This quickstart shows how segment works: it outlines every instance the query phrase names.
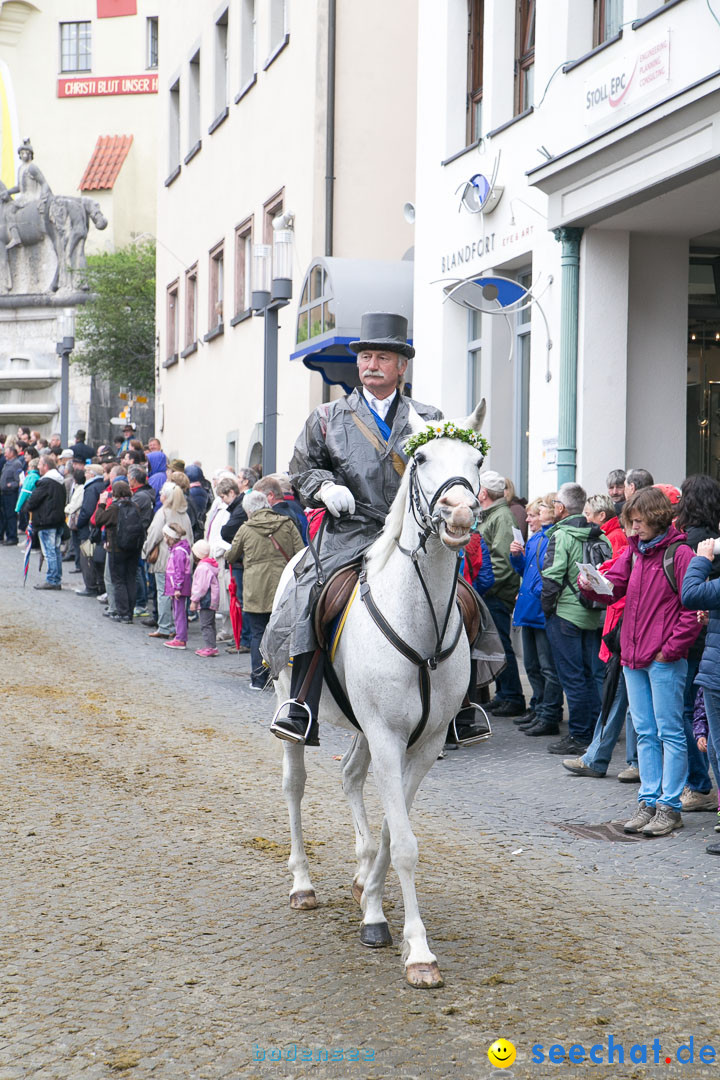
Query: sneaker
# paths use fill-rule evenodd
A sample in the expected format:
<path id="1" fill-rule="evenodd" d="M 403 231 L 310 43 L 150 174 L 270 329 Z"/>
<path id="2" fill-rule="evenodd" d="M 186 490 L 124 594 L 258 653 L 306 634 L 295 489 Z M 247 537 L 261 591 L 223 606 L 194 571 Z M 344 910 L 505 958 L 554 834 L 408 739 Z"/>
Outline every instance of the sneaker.
<path id="1" fill-rule="evenodd" d="M 232 632 L 228 631 L 221 631 L 217 633 L 216 640 L 223 643 L 234 640 Z"/>
<path id="2" fill-rule="evenodd" d="M 163 642 L 164 647 L 167 647 L 173 649 L 182 650 L 186 650 L 186 642 L 180 640 L 176 638 Z"/>
<path id="3" fill-rule="evenodd" d="M 655 807 L 647 805 L 644 801 L 640 801 L 632 818 L 624 824 L 623 828 L 626 833 L 631 833 L 636 834 L 644 831 L 645 826 L 650 822 L 655 815 Z"/>
<path id="4" fill-rule="evenodd" d="M 34 590 L 52 590 L 56 591 L 61 589 L 61 584 L 53 584 L 48 582 L 45 582 L 34 585 Z"/>
<path id="5" fill-rule="evenodd" d="M 572 758 L 564 759 L 562 763 L 564 768 L 575 775 L 591 777 L 592 778 L 602 778 L 606 775 L 594 769 L 585 764 L 581 756 L 577 758 Z"/>
<path id="6" fill-rule="evenodd" d="M 89 590 L 84 588 L 74 590 L 75 594 L 79 596 L 92 597 L 96 597 L 97 599 L 98 594 L 97 590 Z"/>
<path id="7" fill-rule="evenodd" d="M 143 625 L 148 627 L 152 627 L 156 628 L 158 625 L 157 619 L 151 616 L 150 617 L 142 620 Z"/>
<path id="8" fill-rule="evenodd" d="M 695 812 L 700 811 L 717 812 L 718 808 L 718 799 L 717 792 L 711 790 L 710 792 L 704 793 L 685 787 L 681 796 L 681 804 L 683 812 Z"/>
<path id="9" fill-rule="evenodd" d="M 113 610 L 107 609 L 101 614 L 105 617 L 114 618 L 117 614 L 117 612 Z"/>
<path id="10" fill-rule="evenodd" d="M 666 836 L 678 829 L 683 827 L 682 814 L 661 803 L 657 803 L 655 815 L 647 823 L 642 829 L 643 835 L 650 836 Z"/>
<path id="11" fill-rule="evenodd" d="M 628 765 L 627 767 L 619 772 L 617 778 L 619 782 L 628 783 L 640 783 L 640 778 L 639 769 L 633 765 Z"/>
<path id="12" fill-rule="evenodd" d="M 203 648 L 195 650 L 196 655 L 203 657 L 214 657 L 219 655 L 217 648 Z"/>
<path id="13" fill-rule="evenodd" d="M 251 682 L 249 686 L 249 690 L 257 692 L 261 692 L 266 688 L 262 685 L 258 685 Z"/>
<path id="14" fill-rule="evenodd" d="M 588 746 L 579 742 L 571 735 L 569 735 L 555 743 L 550 744 L 547 748 L 549 753 L 558 755 L 563 754 L 573 755 L 578 757 L 583 755 L 587 751 Z"/>
<path id="15" fill-rule="evenodd" d="M 102 593 L 96 597 L 99 603 L 104 604 L 108 603 L 108 597 L 107 593 Z"/>
<path id="16" fill-rule="evenodd" d="M 141 618 L 147 618 L 151 617 L 151 612 L 144 608 L 137 608 L 137 606 L 134 610 L 134 617 Z"/>

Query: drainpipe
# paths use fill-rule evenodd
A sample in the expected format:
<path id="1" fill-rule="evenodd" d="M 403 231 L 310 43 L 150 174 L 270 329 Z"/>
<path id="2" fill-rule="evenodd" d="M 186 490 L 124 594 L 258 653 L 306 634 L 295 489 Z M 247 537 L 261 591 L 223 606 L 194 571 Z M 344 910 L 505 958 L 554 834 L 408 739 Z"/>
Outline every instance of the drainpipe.
<path id="1" fill-rule="evenodd" d="M 559 407 L 557 462 L 557 485 L 576 481 L 577 377 L 579 278 L 581 228 L 564 227 L 554 230 L 555 239 L 562 244 L 561 265 L 561 316 L 560 339 Z"/>
<path id="2" fill-rule="evenodd" d="M 328 0 L 328 50 L 327 73 L 326 126 L 326 165 L 325 188 L 325 237 L 324 252 L 325 256 L 333 256 L 334 208 L 335 128 L 335 86 L 336 64 L 336 0 Z"/>

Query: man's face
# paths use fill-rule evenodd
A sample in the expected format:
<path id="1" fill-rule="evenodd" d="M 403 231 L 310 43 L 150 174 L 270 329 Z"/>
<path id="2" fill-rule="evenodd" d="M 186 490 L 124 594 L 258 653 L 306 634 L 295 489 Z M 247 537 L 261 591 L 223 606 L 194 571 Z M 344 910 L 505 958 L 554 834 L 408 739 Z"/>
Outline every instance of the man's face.
<path id="1" fill-rule="evenodd" d="M 560 500 L 556 499 L 552 501 L 555 514 L 555 520 L 558 521 L 563 519 L 568 516 L 568 512 L 564 504 Z"/>
<path id="2" fill-rule="evenodd" d="M 49 444 L 50 448 L 54 449 L 57 448 L 61 448 L 61 440 L 59 436 L 55 435 L 50 438 Z"/>
<path id="3" fill-rule="evenodd" d="M 49 471 L 49 466 L 47 460 L 45 456 L 41 456 L 38 463 L 38 470 L 40 475 L 42 476 Z"/>
<path id="4" fill-rule="evenodd" d="M 132 438 L 134 434 L 133 428 L 125 428 L 123 432 L 124 440 L 128 440 Z"/>
<path id="5" fill-rule="evenodd" d="M 30 151 L 22 147 L 19 151 L 19 156 L 22 162 L 27 162 L 32 159 L 32 155 Z"/>
<path id="6" fill-rule="evenodd" d="M 159 441 L 155 438 L 151 438 L 148 443 L 148 450 L 151 452 L 157 452 L 161 450 L 161 446 Z"/>
<path id="7" fill-rule="evenodd" d="M 128 468 L 132 463 L 133 465 L 133 460 L 131 456 L 126 453 L 121 457 L 121 464 Z"/>
<path id="8" fill-rule="evenodd" d="M 222 501 L 227 505 L 230 505 L 238 495 L 238 492 L 232 491 L 227 492 L 220 496 Z"/>
<path id="9" fill-rule="evenodd" d="M 400 378 L 404 373 L 407 367 L 407 359 L 399 354 L 382 350 L 364 350 L 358 354 L 357 363 L 361 383 L 377 398 L 381 400 L 390 396 L 397 388 Z"/>
<path id="10" fill-rule="evenodd" d="M 625 498 L 625 487 L 624 483 L 616 483 L 614 484 L 610 484 L 607 489 L 609 497 L 615 502 L 619 501 Z"/>
<path id="11" fill-rule="evenodd" d="M 636 488 L 634 484 L 625 481 L 623 488 L 624 496 L 627 501 L 635 492 Z"/>

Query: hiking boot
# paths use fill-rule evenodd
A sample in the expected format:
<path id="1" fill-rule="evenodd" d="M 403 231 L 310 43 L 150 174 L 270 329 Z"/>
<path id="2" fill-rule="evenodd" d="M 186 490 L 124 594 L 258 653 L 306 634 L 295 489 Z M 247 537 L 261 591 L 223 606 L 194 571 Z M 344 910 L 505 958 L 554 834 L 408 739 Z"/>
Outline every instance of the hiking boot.
<path id="1" fill-rule="evenodd" d="M 642 832 L 647 824 L 655 817 L 655 806 L 648 806 L 644 801 L 640 801 L 632 818 L 624 824 L 623 828 L 626 833 L 631 833 L 636 834 Z"/>
<path id="2" fill-rule="evenodd" d="M 647 823 L 642 829 L 643 835 L 660 837 L 668 835 L 677 829 L 682 828 L 683 824 L 681 813 L 661 803 L 657 803 L 655 815 Z"/>
<path id="3" fill-rule="evenodd" d="M 563 760 L 562 764 L 564 768 L 575 775 L 591 777 L 592 778 L 602 778 L 606 775 L 594 769 L 585 764 L 581 756 L 577 758 L 568 758 Z"/>
<path id="4" fill-rule="evenodd" d="M 619 782 L 628 783 L 640 783 L 640 778 L 639 769 L 633 765 L 628 765 L 627 767 L 619 772 L 617 778 Z"/>
<path id="5" fill-rule="evenodd" d="M 718 797 L 717 792 L 713 791 L 703 793 L 685 786 L 681 796 L 681 804 L 683 812 L 695 812 L 699 811 L 718 812 Z"/>
<path id="6" fill-rule="evenodd" d="M 556 743 L 550 744 L 547 749 L 549 753 L 557 755 L 565 754 L 580 757 L 587 751 L 587 745 L 579 742 L 571 735 L 568 735 Z"/>

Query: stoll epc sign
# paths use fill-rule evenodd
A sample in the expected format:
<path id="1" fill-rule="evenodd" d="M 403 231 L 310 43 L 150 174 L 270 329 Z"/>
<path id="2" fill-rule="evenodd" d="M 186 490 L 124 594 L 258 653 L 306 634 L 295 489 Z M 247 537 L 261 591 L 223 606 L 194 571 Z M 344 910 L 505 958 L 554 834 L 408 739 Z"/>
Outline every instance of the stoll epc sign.
<path id="1" fill-rule="evenodd" d="M 586 125 L 605 118 L 617 109 L 634 104 L 653 92 L 655 88 L 670 79 L 670 38 L 668 34 L 642 48 L 618 58 L 616 62 L 601 69 L 584 83 L 584 116 Z"/>

